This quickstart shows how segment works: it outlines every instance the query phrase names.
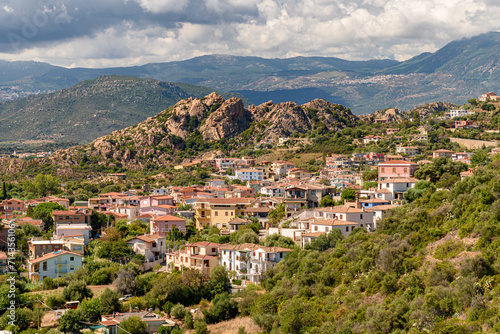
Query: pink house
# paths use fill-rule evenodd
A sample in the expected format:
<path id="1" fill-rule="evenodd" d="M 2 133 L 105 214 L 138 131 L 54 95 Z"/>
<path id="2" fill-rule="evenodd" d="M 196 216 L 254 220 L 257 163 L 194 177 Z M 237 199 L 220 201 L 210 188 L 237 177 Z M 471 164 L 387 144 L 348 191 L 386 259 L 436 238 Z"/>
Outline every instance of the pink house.
<path id="1" fill-rule="evenodd" d="M 387 161 L 378 165 L 378 170 L 379 182 L 390 178 L 413 177 L 415 171 L 419 169 L 419 164 L 408 161 L 402 160 L 396 160 L 392 161 Z"/>
<path id="2" fill-rule="evenodd" d="M 186 223 L 185 219 L 179 217 L 168 215 L 161 216 L 156 216 L 150 220 L 150 234 L 158 234 L 161 236 L 166 236 L 170 230 L 172 230 L 174 227 L 178 229 L 182 232 L 186 232 Z"/>
<path id="3" fill-rule="evenodd" d="M 151 212 L 151 208 L 162 206 L 173 206 L 174 204 L 174 200 L 172 196 L 162 195 L 156 195 L 151 196 L 146 196 L 140 197 L 140 214 L 145 214 L 143 213 Z M 150 209 L 148 210 L 145 209 Z"/>

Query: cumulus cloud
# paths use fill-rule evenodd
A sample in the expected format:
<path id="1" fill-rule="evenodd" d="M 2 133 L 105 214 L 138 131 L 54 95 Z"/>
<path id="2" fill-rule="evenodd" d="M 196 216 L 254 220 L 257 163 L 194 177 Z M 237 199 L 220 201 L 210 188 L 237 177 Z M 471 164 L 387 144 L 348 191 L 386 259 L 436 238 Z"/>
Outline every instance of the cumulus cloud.
<path id="1" fill-rule="evenodd" d="M 206 54 L 226 54 L 270 57 L 307 56 L 332 56 L 354 60 L 381 58 L 406 59 L 422 52 L 433 51 L 453 40 L 499 29 L 500 4 L 493 0 L 449 0 L 437 2 L 433 0 L 412 1 L 406 0 L 164 0 L 4 0 L 0 12 L 0 58 L 11 60 L 18 59 L 35 59 L 65 66 L 123 66 L 184 59 Z"/>

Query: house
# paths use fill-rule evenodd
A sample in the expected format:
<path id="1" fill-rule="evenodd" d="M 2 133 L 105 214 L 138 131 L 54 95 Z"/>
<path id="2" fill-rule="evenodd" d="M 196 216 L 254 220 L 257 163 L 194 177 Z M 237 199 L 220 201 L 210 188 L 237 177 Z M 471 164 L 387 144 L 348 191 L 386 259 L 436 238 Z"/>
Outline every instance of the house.
<path id="1" fill-rule="evenodd" d="M 473 125 L 473 121 L 469 120 L 458 120 L 454 121 L 450 121 L 450 128 L 468 128 L 472 126 Z"/>
<path id="2" fill-rule="evenodd" d="M 92 227 L 88 225 L 79 223 L 54 223 L 54 236 L 59 238 L 64 237 L 68 238 L 69 237 L 80 237 L 84 239 L 84 245 L 88 245 L 90 238 Z"/>
<path id="3" fill-rule="evenodd" d="M 237 169 L 235 173 L 236 179 L 243 181 L 262 181 L 263 179 L 263 171 L 259 169 L 250 168 L 247 168 L 243 169 Z"/>
<path id="4" fill-rule="evenodd" d="M 460 109 L 455 109 L 453 110 L 452 110 L 445 112 L 445 117 L 452 118 L 469 116 L 475 113 L 468 110 Z"/>
<path id="5" fill-rule="evenodd" d="M 419 166 L 417 163 L 415 163 L 403 160 L 394 160 L 392 161 L 388 161 L 381 163 L 377 166 L 378 170 L 379 181 L 382 181 L 388 178 L 401 177 L 413 177 L 415 171 L 418 170 Z"/>
<path id="6" fill-rule="evenodd" d="M 252 223 L 253 222 L 249 220 L 244 218 L 234 218 L 228 222 L 228 230 L 231 232 L 235 232 L 239 230 L 240 228 L 241 227 Z"/>
<path id="7" fill-rule="evenodd" d="M 29 204 L 33 209 L 36 205 L 43 203 L 47 203 L 47 202 L 59 204 L 67 210 L 69 210 L 69 200 L 65 198 L 61 198 L 54 196 L 46 196 L 48 197 L 43 197 L 31 200 L 25 202 L 26 208 Z"/>
<path id="8" fill-rule="evenodd" d="M 264 273 L 285 258 L 285 255 L 293 250 L 280 247 L 268 247 L 247 243 L 234 245 L 225 244 L 219 245 L 219 264 L 222 265 L 230 272 L 234 270 L 236 272 L 236 276 L 240 279 L 244 278 L 252 282 L 258 283 L 262 280 Z"/>
<path id="9" fill-rule="evenodd" d="M 135 253 L 143 255 L 147 261 L 152 262 L 164 259 L 166 251 L 166 237 L 159 234 L 152 234 L 144 235 L 139 235 L 127 240 L 127 245 L 131 247 Z"/>
<path id="10" fill-rule="evenodd" d="M 473 175 L 473 170 L 469 168 L 469 170 L 467 171 L 461 172 L 460 175 L 461 181 L 465 179 L 465 178 Z"/>
<path id="11" fill-rule="evenodd" d="M 232 219 L 239 215 L 243 215 L 244 211 L 254 203 L 256 199 L 254 198 L 209 198 L 205 199 L 201 199 L 194 204 L 196 228 L 201 229 L 205 226 L 215 226 L 220 229 L 224 229 L 228 228 L 228 222 Z"/>
<path id="12" fill-rule="evenodd" d="M 363 138 L 363 143 L 366 144 L 373 143 L 371 142 L 376 143 L 385 138 L 382 138 L 384 137 L 372 135 L 368 135 Z"/>
<path id="13" fill-rule="evenodd" d="M 443 157 L 447 158 L 451 158 L 454 153 L 454 151 L 444 149 L 441 149 L 433 151 L 433 158 L 439 158 Z"/>
<path id="14" fill-rule="evenodd" d="M 320 236 L 324 234 L 328 234 L 325 232 L 311 232 L 309 233 L 302 233 L 300 237 L 301 239 L 301 244 L 302 248 L 304 248 L 306 244 L 310 244 Z"/>
<path id="15" fill-rule="evenodd" d="M 211 179 L 205 182 L 207 186 L 214 187 L 221 187 L 226 186 L 226 184 L 225 180 L 221 179 Z"/>
<path id="16" fill-rule="evenodd" d="M 54 251 L 37 258 L 28 260 L 28 277 L 31 282 L 42 282 L 46 277 L 50 277 L 54 279 L 65 276 L 70 273 L 72 273 L 82 266 L 83 256 L 79 254 L 64 250 Z"/>
<path id="17" fill-rule="evenodd" d="M 412 156 L 420 154 L 420 149 L 417 147 L 413 146 L 409 146 L 405 147 L 399 146 L 400 147 L 396 147 L 396 153 Z"/>
<path id="18" fill-rule="evenodd" d="M 380 198 L 372 198 L 374 199 L 359 200 L 359 202 L 362 208 L 366 208 L 364 209 L 371 208 L 377 206 L 390 204 L 390 201 L 385 200 Z"/>
<path id="19" fill-rule="evenodd" d="M 218 258 L 220 244 L 204 241 L 198 242 L 184 245 L 184 249 L 177 251 L 166 253 L 166 265 L 169 270 L 181 270 L 183 267 L 191 269 L 199 270 L 204 276 L 209 277 L 211 272 L 219 263 L 219 256 Z"/>
<path id="20" fill-rule="evenodd" d="M 285 190 L 286 189 L 282 186 L 265 186 L 260 189 L 260 192 L 262 195 L 274 197 L 280 197 L 284 196 Z"/>
<path id="21" fill-rule="evenodd" d="M 99 324 L 104 326 L 103 334 L 118 334 L 118 328 L 120 323 L 125 320 L 133 316 L 138 316 L 141 320 L 147 324 L 146 331 L 149 334 L 157 333 L 160 327 L 169 324 L 173 323 L 157 314 L 153 313 L 149 311 L 139 311 L 137 312 L 128 312 L 122 313 L 116 312 L 112 314 L 108 315 L 102 315 L 101 320 Z"/>
<path id="22" fill-rule="evenodd" d="M 28 241 L 28 247 L 29 255 L 30 259 L 34 259 L 44 255 L 48 253 L 52 253 L 56 251 L 63 250 L 64 248 L 64 241 L 56 239 L 49 240 L 45 240 L 42 238 L 33 238 Z"/>
<path id="23" fill-rule="evenodd" d="M 335 154 L 331 154 L 333 155 L 325 158 L 326 164 L 326 168 L 331 170 L 332 169 L 340 168 L 340 169 L 344 168 L 348 168 L 352 165 L 351 159 L 344 155 Z"/>
<path id="24" fill-rule="evenodd" d="M 346 237 L 356 228 L 361 226 L 358 223 L 341 220 L 333 219 L 323 219 L 319 220 L 315 220 L 310 222 L 310 228 L 312 232 L 316 232 L 329 233 L 335 228 L 339 229 L 344 237 Z"/>
<path id="25" fill-rule="evenodd" d="M 140 214 L 144 214 L 144 213 L 149 210 L 143 210 L 148 208 L 155 207 L 164 205 L 173 206 L 174 204 L 174 200 L 172 196 L 164 195 L 151 195 L 149 196 L 143 196 L 139 198 L 139 200 Z"/>
<path id="26" fill-rule="evenodd" d="M 452 161 L 466 163 L 464 164 L 469 164 L 471 163 L 471 159 L 473 155 L 473 153 L 471 152 L 457 152 L 452 155 Z"/>
<path id="27" fill-rule="evenodd" d="M 488 92 L 481 95 L 478 100 L 482 102 L 493 101 L 498 101 L 500 100 L 500 96 L 498 96 L 494 93 L 492 92 Z"/>
<path id="28" fill-rule="evenodd" d="M 60 240 L 64 242 L 64 249 L 69 251 L 75 253 L 79 254 L 83 256 L 85 247 L 84 239 L 80 237 L 70 237 L 64 238 L 66 237 L 61 237 Z"/>
<path id="29" fill-rule="evenodd" d="M 314 218 L 314 222 L 310 222 L 311 225 L 322 220 L 337 220 L 339 221 L 356 223 L 360 227 L 366 228 L 369 230 L 373 229 L 373 212 L 366 212 L 364 208 L 353 207 L 348 205 L 340 205 L 331 207 L 319 208 L 315 209 L 313 213 Z M 319 231 L 310 226 L 309 225 L 309 229 L 313 232 Z"/>
<path id="30" fill-rule="evenodd" d="M 73 223 L 90 225 L 92 212 L 90 210 L 82 209 L 76 210 L 54 210 L 52 213 L 54 221 L 54 225 L 61 223 L 69 224 Z"/>
<path id="31" fill-rule="evenodd" d="M 298 186 L 291 186 L 286 188 L 285 191 L 284 204 L 285 202 L 285 216 L 289 217 L 295 212 L 301 211 L 304 208 L 311 208 L 318 207 L 321 200 L 323 196 L 329 192 L 328 188 L 323 186 L 309 185 L 300 185 Z"/>
<path id="32" fill-rule="evenodd" d="M 277 161 L 272 164 L 271 169 L 275 175 L 279 176 L 280 177 L 286 174 L 289 169 L 295 168 L 295 166 L 293 163 L 286 161 Z"/>
<path id="33" fill-rule="evenodd" d="M 115 207 L 110 207 L 108 210 L 112 212 L 115 212 L 126 216 L 129 221 L 133 221 L 134 220 L 139 216 L 141 211 L 139 206 L 137 205 L 119 205 Z"/>
<path id="34" fill-rule="evenodd" d="M 24 213 L 26 211 L 26 207 L 25 206 L 24 201 L 13 198 L 11 199 L 3 200 L 0 204 L 0 205 L 3 209 L 6 215 L 10 215 L 14 212 Z"/>
<path id="35" fill-rule="evenodd" d="M 387 205 L 382 205 L 374 206 L 365 210 L 368 212 L 373 212 L 374 216 L 373 215 L 374 228 L 375 230 L 377 226 L 377 222 L 378 222 L 383 219 L 384 215 L 386 214 L 388 210 L 398 207 L 395 205 L 385 204 Z"/>
<path id="36" fill-rule="evenodd" d="M 308 170 L 300 168 L 292 168 L 287 171 L 287 177 L 294 179 L 306 178 L 310 178 L 311 177 L 311 173 Z"/>
<path id="37" fill-rule="evenodd" d="M 400 131 L 398 128 L 388 128 L 387 130 L 386 128 L 386 133 L 387 135 L 391 135 L 396 133 Z"/>
<path id="38" fill-rule="evenodd" d="M 182 218 L 174 216 L 168 215 L 164 215 L 162 216 L 156 216 L 150 220 L 150 234 L 158 234 L 161 236 L 167 236 L 168 232 L 175 228 L 184 233 L 186 232 L 186 220 Z"/>
<path id="39" fill-rule="evenodd" d="M 402 199 L 405 192 L 409 189 L 414 187 L 419 180 L 412 177 L 399 177 L 397 178 L 388 178 L 378 182 L 378 189 L 380 190 L 385 189 L 389 190 L 392 194 L 394 199 Z"/>

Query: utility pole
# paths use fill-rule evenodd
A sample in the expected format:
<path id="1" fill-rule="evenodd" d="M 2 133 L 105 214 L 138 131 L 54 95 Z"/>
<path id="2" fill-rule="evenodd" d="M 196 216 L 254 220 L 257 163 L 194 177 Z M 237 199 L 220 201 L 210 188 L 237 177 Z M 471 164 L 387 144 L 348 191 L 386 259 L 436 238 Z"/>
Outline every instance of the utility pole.
<path id="1" fill-rule="evenodd" d="M 40 330 L 40 304 L 38 304 L 38 330 Z"/>

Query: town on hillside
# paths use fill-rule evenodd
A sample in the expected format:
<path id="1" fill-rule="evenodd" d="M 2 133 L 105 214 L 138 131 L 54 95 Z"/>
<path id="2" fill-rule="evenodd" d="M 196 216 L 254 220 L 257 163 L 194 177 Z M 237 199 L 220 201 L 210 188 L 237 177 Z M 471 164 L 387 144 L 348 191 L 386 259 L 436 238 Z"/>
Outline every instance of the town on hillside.
<path id="1" fill-rule="evenodd" d="M 282 332 L 299 333 L 287 326 L 277 308 L 289 304 L 274 305 L 273 318 L 267 322 L 251 306 L 265 293 L 271 291 L 278 280 L 290 280 L 281 286 L 297 289 L 292 281 L 306 278 L 284 274 L 289 256 L 298 261 L 297 254 L 326 254 L 341 259 L 350 249 L 336 250 L 335 246 L 348 241 L 352 247 L 364 237 L 373 238 L 405 219 L 409 207 L 416 211 L 434 199 L 433 194 L 440 194 L 439 206 L 458 184 L 469 185 L 476 175 L 483 175 L 485 168 L 498 168 L 500 149 L 498 131 L 487 132 L 484 117 L 493 117 L 500 97 L 490 92 L 470 101 L 467 107 L 447 110 L 427 117 L 414 113 L 411 119 L 392 121 L 389 114 L 380 113 L 372 120 L 373 132 L 354 138 L 355 152 L 308 155 L 307 161 L 295 158 L 300 153 L 292 153 L 273 160 L 269 156 L 215 157 L 195 157 L 176 166 L 173 173 L 205 173 L 203 181 L 193 182 L 188 178 L 182 185 L 156 181 L 153 177 L 139 182 L 127 171 L 105 173 L 100 180 L 62 180 L 46 172 L 20 182 L 15 180 L 2 182 L 3 199 L 0 205 L 0 271 L 1 275 L 18 274 L 16 305 L 35 303 L 36 309 L 23 308 L 17 317 L 24 321 L 18 328 L 10 327 L 11 333 L 38 328 L 48 328 L 67 333 L 86 331 L 110 334 L 129 333 L 128 329 L 138 327 L 137 333 L 180 333 L 191 330 L 202 333 L 207 327 L 242 315 L 258 314 L 250 326 L 267 333 L 279 323 L 287 329 Z M 304 283 L 296 292 L 304 297 L 334 295 L 333 286 L 343 286 L 342 294 L 367 293 L 372 289 L 374 295 L 396 293 L 407 281 L 389 284 L 380 271 L 376 287 L 354 288 L 374 268 L 371 260 L 366 260 L 368 270 L 347 274 L 347 268 L 332 260 L 332 274 L 321 278 L 322 286 L 312 290 L 304 287 L 314 282 Z M 286 153 L 313 143 L 314 138 L 292 136 L 278 138 L 275 149 Z M 399 275 L 410 275 L 408 267 L 419 268 L 422 249 L 413 249 L 414 263 L 384 264 Z M 411 243 L 421 242 L 400 232 L 398 240 L 387 237 L 383 244 L 398 244 L 393 253 L 405 253 Z M 496 201 L 497 190 L 492 194 L 481 191 L 481 199 L 488 205 Z M 448 209 L 442 216 L 457 220 L 462 211 Z M 441 217 L 438 209 L 434 208 L 425 215 Z M 479 140 L 472 136 L 480 132 L 485 135 Z M 33 154 L 24 153 L 21 157 L 33 159 Z M 435 236 L 446 236 L 434 227 Z M 345 272 L 337 277 L 333 270 Z M 319 272 L 323 267 L 309 268 Z"/>

